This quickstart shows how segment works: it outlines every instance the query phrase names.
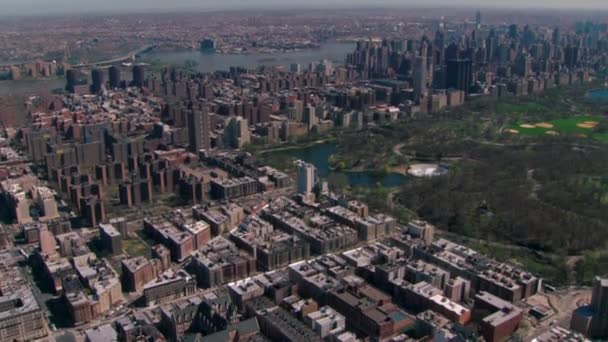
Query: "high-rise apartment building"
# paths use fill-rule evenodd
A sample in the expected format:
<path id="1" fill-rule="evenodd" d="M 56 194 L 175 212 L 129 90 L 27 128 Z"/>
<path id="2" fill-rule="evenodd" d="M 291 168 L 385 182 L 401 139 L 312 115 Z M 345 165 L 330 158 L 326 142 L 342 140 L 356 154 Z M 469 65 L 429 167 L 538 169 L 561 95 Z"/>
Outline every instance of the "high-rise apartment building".
<path id="1" fill-rule="evenodd" d="M 246 144 L 250 142 L 250 134 L 248 126 L 248 120 L 241 117 L 234 117 L 229 120 L 224 132 L 224 136 L 225 144 L 234 148 L 241 148 Z"/>
<path id="2" fill-rule="evenodd" d="M 189 120 L 188 129 L 189 135 L 190 150 L 195 153 L 202 149 L 206 149 L 207 150 L 211 148 L 210 129 L 210 122 L 208 110 L 206 107 L 201 110 L 193 110 L 188 112 Z"/>
<path id="3" fill-rule="evenodd" d="M 138 87 L 140 88 L 144 86 L 145 78 L 145 72 L 144 67 L 140 65 L 135 65 L 132 70 L 133 75 L 132 82 L 133 86 Z"/>
<path id="4" fill-rule="evenodd" d="M 101 91 L 104 84 L 104 75 L 101 69 L 93 69 L 91 72 L 91 78 L 92 82 L 91 89 L 91 93 L 95 94 L 100 92 Z"/>
<path id="5" fill-rule="evenodd" d="M 300 160 L 301 161 L 297 161 L 297 192 L 302 195 L 308 198 L 312 193 L 315 185 L 316 179 L 316 169 L 313 165 Z"/>
<path id="6" fill-rule="evenodd" d="M 108 71 L 109 77 L 109 87 L 113 89 L 114 88 L 116 88 L 120 87 L 121 79 L 121 73 L 119 67 L 113 66 L 111 66 Z"/>

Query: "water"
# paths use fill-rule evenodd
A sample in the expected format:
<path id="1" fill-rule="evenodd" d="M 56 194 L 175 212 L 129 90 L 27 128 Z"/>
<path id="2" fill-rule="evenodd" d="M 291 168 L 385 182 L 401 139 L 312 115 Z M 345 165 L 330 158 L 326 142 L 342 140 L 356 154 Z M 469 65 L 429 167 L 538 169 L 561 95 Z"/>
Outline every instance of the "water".
<path id="1" fill-rule="evenodd" d="M 327 43 L 316 49 L 311 49 L 274 54 L 268 53 L 236 54 L 207 54 L 197 51 L 156 52 L 152 51 L 142 55 L 143 60 L 154 60 L 169 64 L 178 64 L 182 65 L 190 59 L 198 63 L 197 70 L 201 72 L 213 72 L 219 70 L 227 70 L 232 66 L 238 66 L 252 68 L 261 65 L 289 65 L 293 63 L 298 63 L 305 67 L 310 63 L 324 59 L 328 59 L 338 63 L 343 63 L 347 54 L 354 50 L 356 44 L 350 43 Z M 65 78 L 57 78 L 55 79 L 48 79 L 8 81 L 0 81 L 0 95 L 23 95 L 27 96 L 50 92 L 55 89 L 65 87 Z"/>
<path id="2" fill-rule="evenodd" d="M 602 102 L 608 102 L 608 89 L 606 88 L 601 88 L 603 89 L 598 89 L 592 90 L 587 93 L 587 98 L 593 101 Z"/>
<path id="3" fill-rule="evenodd" d="M 354 186 L 374 186 L 377 184 L 387 187 L 394 187 L 402 185 L 409 177 L 398 173 L 383 173 L 364 171 L 333 172 L 330 168 L 329 159 L 337 150 L 335 143 L 327 142 L 301 148 L 278 152 L 279 156 L 290 157 L 296 159 L 300 159 L 315 165 L 320 176 L 325 179 L 337 176 L 341 177 L 345 177 L 349 185 Z"/>
<path id="4" fill-rule="evenodd" d="M 248 68 L 254 68 L 260 65 L 272 66 L 277 65 L 283 65 L 287 66 L 294 63 L 298 63 L 305 67 L 310 63 L 324 59 L 328 59 L 338 63 L 344 63 L 347 54 L 352 52 L 356 45 L 352 43 L 327 43 L 316 49 L 309 49 L 298 51 L 275 53 L 227 54 L 211 54 L 203 53 L 197 50 L 177 51 L 173 52 L 151 51 L 140 56 L 143 60 L 158 61 L 171 64 L 183 65 L 186 61 L 193 61 L 197 62 L 197 70 L 204 73 L 221 70 L 226 71 L 232 66 L 236 66 Z"/>
<path id="5" fill-rule="evenodd" d="M 14 96 L 25 95 L 23 96 L 37 95 L 50 92 L 56 89 L 65 87 L 65 78 L 56 78 L 54 79 L 28 79 L 13 81 L 0 81 L 0 96 L 6 95 Z"/>

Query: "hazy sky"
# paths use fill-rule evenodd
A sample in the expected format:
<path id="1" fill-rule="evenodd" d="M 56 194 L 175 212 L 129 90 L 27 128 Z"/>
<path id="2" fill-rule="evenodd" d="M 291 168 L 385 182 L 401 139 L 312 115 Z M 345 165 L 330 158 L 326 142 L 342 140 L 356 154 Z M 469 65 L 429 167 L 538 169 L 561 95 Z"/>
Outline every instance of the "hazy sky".
<path id="1" fill-rule="evenodd" d="M 444 6 L 453 7 L 457 6 L 480 7 L 535 7 L 585 9 L 601 9 L 608 10 L 608 0 L 308 0 L 304 1 L 296 0 L 0 0 L 0 15 L 78 13 L 132 11 L 142 12 L 151 11 L 177 11 L 191 9 L 208 10 L 266 8 L 278 8 L 301 7 L 313 8 L 328 7 L 351 7 L 412 6 L 421 7 Z"/>

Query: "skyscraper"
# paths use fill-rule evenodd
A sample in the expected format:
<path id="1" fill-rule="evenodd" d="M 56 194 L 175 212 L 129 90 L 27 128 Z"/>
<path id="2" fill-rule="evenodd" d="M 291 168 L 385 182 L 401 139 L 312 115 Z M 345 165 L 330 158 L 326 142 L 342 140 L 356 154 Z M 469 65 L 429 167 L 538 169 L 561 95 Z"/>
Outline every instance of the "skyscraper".
<path id="1" fill-rule="evenodd" d="M 556 27 L 553 32 L 552 37 L 552 42 L 554 45 L 558 45 L 559 44 L 561 40 L 561 36 L 560 29 L 557 27 Z"/>
<path id="2" fill-rule="evenodd" d="M 304 109 L 303 118 L 304 121 L 308 126 L 309 131 L 311 129 L 318 124 L 318 118 L 316 114 L 316 109 L 312 104 L 308 104 Z"/>
<path id="3" fill-rule="evenodd" d="M 301 64 L 295 63 L 294 63 L 290 65 L 290 71 L 294 73 L 301 73 L 302 69 Z"/>
<path id="4" fill-rule="evenodd" d="M 301 122 L 303 121 L 304 117 L 304 102 L 300 100 L 294 100 L 293 107 L 294 111 L 293 112 L 293 116 L 289 118 L 294 121 Z"/>
<path id="5" fill-rule="evenodd" d="M 70 92 L 74 92 L 74 88 L 77 84 L 77 74 L 75 70 L 71 69 L 70 69 L 66 71 L 66 88 L 65 86 L 66 91 Z"/>
<path id="6" fill-rule="evenodd" d="M 452 60 L 447 60 L 447 73 L 446 84 L 447 88 L 452 88 L 464 91 L 466 93 L 468 93 L 472 80 L 472 64 L 471 60 L 465 59 L 456 59 Z"/>
<path id="7" fill-rule="evenodd" d="M 435 35 L 434 42 L 434 47 L 436 51 L 435 60 L 436 64 L 440 66 L 444 64 L 443 63 L 445 59 L 445 32 L 438 30 Z"/>
<path id="8" fill-rule="evenodd" d="M 604 339 L 608 338 L 608 278 L 604 278 L 596 277 L 594 281 L 591 303 L 591 307 L 593 314 L 591 325 L 591 336 L 595 339 Z"/>
<path id="9" fill-rule="evenodd" d="M 104 75 L 101 69 L 93 69 L 91 72 L 91 78 L 92 82 L 91 89 L 91 93 L 96 94 L 94 93 L 99 93 L 102 89 L 104 82 Z"/>
<path id="10" fill-rule="evenodd" d="M 315 185 L 316 179 L 316 168 L 311 164 L 305 162 L 301 160 L 296 162 L 297 172 L 297 192 L 307 198 L 310 198 Z"/>
<path id="11" fill-rule="evenodd" d="M 570 45 L 568 45 L 564 50 L 565 59 L 565 63 L 568 68 L 571 69 L 575 68 L 578 64 L 579 60 L 579 51 L 578 47 Z"/>
<path id="12" fill-rule="evenodd" d="M 415 60 L 413 72 L 414 95 L 417 100 L 426 95 L 427 91 L 427 60 L 426 56 L 418 56 Z"/>
<path id="13" fill-rule="evenodd" d="M 109 75 L 109 85 L 111 89 L 120 87 L 121 77 L 120 69 L 119 68 L 115 66 L 111 66 L 108 71 Z"/>
<path id="14" fill-rule="evenodd" d="M 132 71 L 133 73 L 133 86 L 138 87 L 144 87 L 145 75 L 144 67 L 140 65 L 135 65 L 137 66 L 134 66 Z"/>
<path id="15" fill-rule="evenodd" d="M 513 25 L 510 25 L 508 30 L 508 34 L 510 38 L 515 39 L 518 37 L 518 26 L 515 24 L 511 24 Z"/>
<path id="16" fill-rule="evenodd" d="M 449 44 L 445 51 L 445 58 L 446 60 L 459 59 L 460 57 L 460 48 L 457 43 L 452 43 L 450 44 Z"/>
<path id="17" fill-rule="evenodd" d="M 210 122 L 208 110 L 206 107 L 201 110 L 190 110 L 188 113 L 188 125 L 190 149 L 193 153 L 198 153 L 202 148 L 207 150 L 211 148 L 210 133 Z"/>
<path id="18" fill-rule="evenodd" d="M 230 119 L 225 129 L 224 134 L 225 143 L 230 146 L 234 148 L 240 148 L 244 145 L 250 142 L 250 134 L 248 126 L 248 122 L 246 119 L 237 116 Z"/>
<path id="19" fill-rule="evenodd" d="M 482 16 L 480 11 L 477 11 L 476 14 L 476 24 L 477 28 L 480 28 L 481 26 Z"/>

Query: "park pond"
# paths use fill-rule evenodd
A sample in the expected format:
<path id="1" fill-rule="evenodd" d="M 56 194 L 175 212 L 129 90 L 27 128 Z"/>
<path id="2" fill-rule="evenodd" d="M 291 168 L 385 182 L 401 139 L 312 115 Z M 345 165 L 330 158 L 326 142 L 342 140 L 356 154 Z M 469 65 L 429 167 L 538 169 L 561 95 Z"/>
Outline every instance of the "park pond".
<path id="1" fill-rule="evenodd" d="M 597 102 L 603 102 L 608 103 L 608 88 L 598 88 L 600 89 L 595 89 L 588 92 L 586 96 L 592 101 Z"/>
<path id="2" fill-rule="evenodd" d="M 264 159 L 270 160 L 272 164 L 291 162 L 295 160 L 303 160 L 314 165 L 317 168 L 320 178 L 331 181 L 345 181 L 351 186 L 375 186 L 379 184 L 385 187 L 396 187 L 401 185 L 408 180 L 408 176 L 400 173 L 392 172 L 387 173 L 378 171 L 335 171 L 331 169 L 329 160 L 331 156 L 337 152 L 337 148 L 334 142 L 322 142 L 304 147 L 268 152 Z"/>

